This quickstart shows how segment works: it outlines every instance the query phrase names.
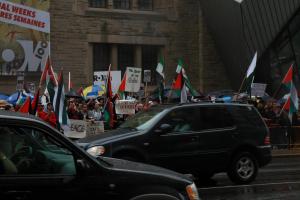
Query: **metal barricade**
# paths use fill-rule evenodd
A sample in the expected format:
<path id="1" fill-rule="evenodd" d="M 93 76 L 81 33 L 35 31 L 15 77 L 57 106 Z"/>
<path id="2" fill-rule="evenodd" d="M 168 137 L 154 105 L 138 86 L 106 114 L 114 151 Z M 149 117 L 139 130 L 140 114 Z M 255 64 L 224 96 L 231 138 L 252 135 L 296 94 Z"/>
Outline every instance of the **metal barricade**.
<path id="1" fill-rule="evenodd" d="M 270 136 L 271 144 L 273 149 L 286 149 L 299 148 L 300 146 L 300 126 L 294 126 L 290 127 L 284 126 L 270 126 L 269 128 L 270 132 Z"/>

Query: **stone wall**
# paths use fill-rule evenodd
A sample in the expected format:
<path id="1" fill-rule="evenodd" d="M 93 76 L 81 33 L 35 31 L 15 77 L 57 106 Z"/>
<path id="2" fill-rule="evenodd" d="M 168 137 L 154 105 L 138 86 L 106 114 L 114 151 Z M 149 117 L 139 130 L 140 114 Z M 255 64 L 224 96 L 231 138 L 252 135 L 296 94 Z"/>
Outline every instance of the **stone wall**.
<path id="1" fill-rule="evenodd" d="M 96 42 L 111 43 L 123 43 L 139 45 L 145 44 L 162 45 L 161 51 L 165 57 L 167 84 L 171 84 L 171 80 L 175 77 L 175 72 L 178 59 L 183 58 L 188 76 L 189 76 L 195 89 L 203 91 L 209 91 L 217 89 L 227 89 L 229 86 L 224 67 L 216 50 L 213 39 L 211 38 L 204 21 L 198 0 L 154 0 L 154 11 L 121 10 L 94 8 L 89 8 L 87 0 L 55 0 L 51 2 L 50 10 L 51 16 L 51 54 L 54 70 L 58 72 L 63 67 L 66 82 L 69 70 L 72 76 L 72 81 L 75 88 L 92 84 L 93 71 L 92 60 L 92 43 Z M 3 89 L 3 84 L 1 84 L 0 91 L 8 91 Z M 116 63 L 113 63 L 113 69 L 117 68 Z M 111 7 L 111 0 L 109 0 L 109 7 Z M 34 79 L 38 80 L 39 76 Z M 10 88 L 10 92 L 14 90 Z"/>

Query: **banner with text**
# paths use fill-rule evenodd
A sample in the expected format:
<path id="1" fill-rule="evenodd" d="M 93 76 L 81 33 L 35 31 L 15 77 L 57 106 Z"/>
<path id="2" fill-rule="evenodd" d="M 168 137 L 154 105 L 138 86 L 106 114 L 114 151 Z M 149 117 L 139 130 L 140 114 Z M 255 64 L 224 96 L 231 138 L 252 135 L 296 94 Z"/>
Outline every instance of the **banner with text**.
<path id="1" fill-rule="evenodd" d="M 16 76 L 20 72 L 40 72 L 42 71 L 49 54 L 50 44 L 50 13 L 49 15 L 50 0 L 37 1 L 27 0 L 7 0 L 9 1 L 0 0 L 0 67 L 0 75 L 12 75 Z"/>
<path id="2" fill-rule="evenodd" d="M 122 114 L 131 115 L 135 114 L 135 107 L 136 103 L 135 100 L 117 100 L 115 106 L 116 114 Z"/>
<path id="3" fill-rule="evenodd" d="M 98 71 L 94 72 L 94 85 L 97 85 L 106 87 L 106 83 L 108 72 L 109 71 Z M 121 82 L 121 71 L 111 71 L 111 73 L 112 81 L 111 79 L 112 89 L 113 93 L 117 93 L 118 88 Z"/>
<path id="4" fill-rule="evenodd" d="M 126 84 L 125 91 L 128 92 L 139 92 L 141 84 L 142 69 L 141 68 L 127 67 L 126 72 Z"/>

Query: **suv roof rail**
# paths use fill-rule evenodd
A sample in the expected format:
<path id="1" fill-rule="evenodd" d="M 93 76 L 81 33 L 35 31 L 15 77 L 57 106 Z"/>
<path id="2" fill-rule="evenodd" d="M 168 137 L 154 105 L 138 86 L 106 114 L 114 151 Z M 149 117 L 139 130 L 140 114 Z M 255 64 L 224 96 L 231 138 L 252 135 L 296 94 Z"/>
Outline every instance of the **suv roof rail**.
<path id="1" fill-rule="evenodd" d="M 221 100 L 214 100 L 216 101 L 208 100 L 202 100 L 198 102 L 192 102 L 182 103 L 176 104 L 180 106 L 183 105 L 194 104 L 209 103 L 228 103 L 243 104 L 249 104 L 248 102 L 242 101 L 237 101 L 225 102 Z"/>

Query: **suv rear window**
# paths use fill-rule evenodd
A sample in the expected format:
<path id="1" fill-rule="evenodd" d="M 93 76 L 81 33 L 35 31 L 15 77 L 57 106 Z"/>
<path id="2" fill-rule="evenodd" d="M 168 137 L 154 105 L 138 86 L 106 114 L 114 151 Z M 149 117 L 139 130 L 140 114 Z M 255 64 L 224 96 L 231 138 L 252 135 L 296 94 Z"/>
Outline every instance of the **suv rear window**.
<path id="1" fill-rule="evenodd" d="M 261 127 L 265 127 L 265 125 L 263 121 L 259 115 L 257 110 L 254 107 L 250 106 L 228 106 L 229 111 L 231 112 L 234 117 L 234 119 L 239 125 L 250 126 Z"/>

